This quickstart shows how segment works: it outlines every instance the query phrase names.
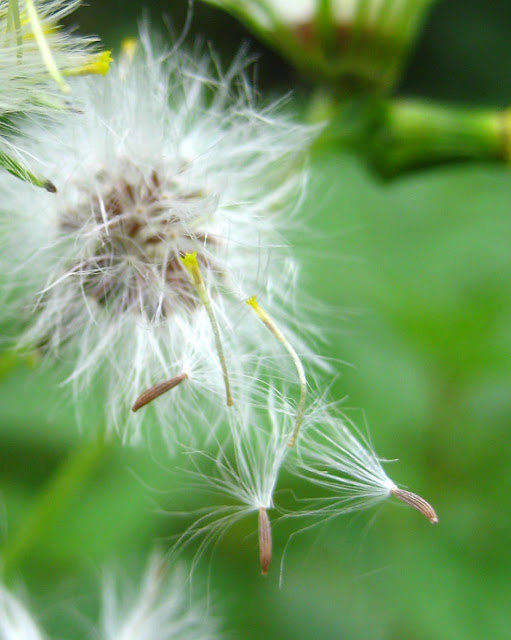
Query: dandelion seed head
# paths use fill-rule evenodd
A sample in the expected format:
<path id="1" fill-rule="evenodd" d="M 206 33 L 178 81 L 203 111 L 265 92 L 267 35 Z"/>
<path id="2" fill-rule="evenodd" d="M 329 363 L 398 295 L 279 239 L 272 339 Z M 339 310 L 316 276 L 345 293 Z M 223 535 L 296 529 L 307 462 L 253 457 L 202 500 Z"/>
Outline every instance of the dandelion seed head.
<path id="1" fill-rule="evenodd" d="M 174 567 L 171 571 L 161 556 L 154 554 L 149 560 L 146 571 L 138 584 L 130 583 L 116 572 L 105 571 L 102 592 L 102 603 L 100 617 L 94 631 L 94 636 L 106 640 L 192 640 L 216 640 L 222 636 L 219 630 L 219 621 L 210 615 L 207 610 L 207 603 L 192 600 L 190 591 L 187 587 L 185 573 L 182 567 Z M 0 585 L 0 640 L 44 640 L 47 636 L 41 632 L 34 618 L 25 605 L 2 585 Z"/>
<path id="2" fill-rule="evenodd" d="M 126 425 L 129 408 L 142 391 L 160 380 L 186 372 L 189 380 L 172 394 L 154 401 L 172 415 L 181 415 L 176 398 L 185 397 L 190 387 L 216 397 L 222 383 L 211 328 L 181 257 L 195 253 L 226 345 L 226 358 L 234 379 L 245 376 L 246 355 L 256 347 L 264 354 L 277 352 L 275 344 L 240 324 L 242 300 L 255 293 L 269 291 L 274 301 L 288 296 L 275 253 L 292 262 L 279 231 L 288 227 L 305 182 L 305 151 L 312 131 L 294 123 L 274 105 L 258 107 L 244 72 L 245 60 L 241 55 L 225 73 L 211 72 L 211 59 L 204 56 L 195 61 L 174 49 L 171 55 L 155 53 L 150 38 L 144 33 L 142 51 L 127 65 L 114 66 L 106 78 L 80 78 L 73 82 L 73 91 L 81 106 L 79 112 L 62 114 L 55 125 L 39 127 L 30 152 L 58 188 L 57 194 L 37 193 L 6 180 L 0 187 L 11 204 L 0 220 L 6 245 L 3 264 L 25 291 L 25 309 L 15 311 L 27 328 L 21 341 L 72 364 L 68 377 L 78 392 L 98 370 L 108 367 L 108 425 Z M 145 410 L 129 418 L 131 434 L 137 440 Z"/>

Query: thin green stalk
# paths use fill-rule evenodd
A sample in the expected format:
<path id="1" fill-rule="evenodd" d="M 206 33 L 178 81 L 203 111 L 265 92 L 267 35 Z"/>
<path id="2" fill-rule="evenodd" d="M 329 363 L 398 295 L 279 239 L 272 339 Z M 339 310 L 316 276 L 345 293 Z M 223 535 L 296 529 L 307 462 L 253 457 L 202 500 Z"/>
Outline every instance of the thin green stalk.
<path id="1" fill-rule="evenodd" d="M 411 100 L 390 100 L 382 112 L 383 118 L 381 127 L 375 131 L 370 151 L 374 162 L 387 176 L 424 166 L 467 160 L 494 160 L 501 161 L 507 159 L 505 146 L 508 135 L 506 118 L 496 110 L 475 108 L 462 108 L 452 105 L 442 105 L 427 101 Z"/>
<path id="2" fill-rule="evenodd" d="M 101 435 L 91 441 L 84 441 L 66 457 L 55 473 L 43 487 L 19 528 L 11 533 L 8 537 L 0 553 L 3 566 L 3 575 L 4 579 L 10 576 L 15 568 L 27 558 L 39 539 L 43 537 L 58 521 L 77 498 L 97 469 L 108 449 L 105 444 L 105 437 Z"/>
<path id="3" fill-rule="evenodd" d="M 21 23 L 19 9 L 18 0 L 8 0 L 7 30 L 7 33 L 12 32 L 16 34 L 16 42 L 19 49 L 18 53 L 18 57 L 21 56 L 21 47 L 23 43 L 21 29 Z"/>

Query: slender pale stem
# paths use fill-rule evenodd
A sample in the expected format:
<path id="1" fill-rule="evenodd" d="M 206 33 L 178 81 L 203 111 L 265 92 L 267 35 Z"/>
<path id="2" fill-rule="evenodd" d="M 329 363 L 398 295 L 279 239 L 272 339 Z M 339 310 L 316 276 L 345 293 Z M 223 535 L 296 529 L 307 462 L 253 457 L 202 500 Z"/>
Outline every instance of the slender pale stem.
<path id="1" fill-rule="evenodd" d="M 63 93 L 70 93 L 70 87 L 65 81 L 55 61 L 48 43 L 43 31 L 41 23 L 34 4 L 33 0 L 25 0 L 25 4 L 27 12 L 36 41 L 49 74 L 55 81 Z"/>
<path id="2" fill-rule="evenodd" d="M 0 553 L 1 560 L 3 567 L 4 579 L 28 555 L 37 542 L 58 520 L 77 496 L 78 492 L 82 489 L 99 465 L 106 451 L 104 437 L 100 436 L 93 440 L 84 442 L 71 452 L 40 492 L 19 528 L 8 537 Z"/>
<path id="3" fill-rule="evenodd" d="M 223 350 L 220 333 L 210 298 L 201 273 L 196 252 L 191 253 L 187 253 L 182 261 L 189 274 L 200 300 L 204 306 L 206 311 L 213 331 L 216 348 L 222 370 L 226 395 L 226 402 L 227 406 L 232 406 L 233 402 L 231 394 L 226 362 Z"/>
<path id="4" fill-rule="evenodd" d="M 433 524 L 438 524 L 438 518 L 434 509 L 428 502 L 418 495 L 408 491 L 395 487 L 390 491 L 395 497 L 404 503 L 420 512 L 424 516 Z"/>
<path id="5" fill-rule="evenodd" d="M 261 308 L 257 301 L 256 296 L 251 296 L 246 302 L 255 312 L 268 329 L 284 347 L 290 355 L 296 368 L 300 384 L 300 395 L 294 429 L 288 444 L 291 448 L 295 443 L 303 420 L 307 394 L 307 381 L 303 365 L 297 353 L 273 320 L 265 310 Z"/>
<path id="6" fill-rule="evenodd" d="M 265 507 L 260 507 L 259 510 L 258 521 L 259 543 L 260 557 L 261 571 L 262 575 L 267 575 L 272 556 L 272 541 L 270 521 Z"/>
<path id="7" fill-rule="evenodd" d="M 136 400 L 132 407 L 132 411 L 135 412 L 139 409 L 148 404 L 161 395 L 177 386 L 189 376 L 185 373 L 182 373 L 170 379 L 155 384 L 141 394 Z"/>
<path id="8" fill-rule="evenodd" d="M 16 34 L 16 43 L 18 47 L 18 58 L 22 57 L 21 56 L 21 47 L 23 43 L 22 35 L 21 30 L 21 22 L 20 17 L 18 0 L 8 0 L 8 11 L 7 28 L 7 32 L 14 31 Z"/>
<path id="9" fill-rule="evenodd" d="M 119 62 L 120 77 L 123 81 L 127 78 L 139 46 L 138 42 L 136 38 L 128 37 L 121 42 L 121 54 Z"/>

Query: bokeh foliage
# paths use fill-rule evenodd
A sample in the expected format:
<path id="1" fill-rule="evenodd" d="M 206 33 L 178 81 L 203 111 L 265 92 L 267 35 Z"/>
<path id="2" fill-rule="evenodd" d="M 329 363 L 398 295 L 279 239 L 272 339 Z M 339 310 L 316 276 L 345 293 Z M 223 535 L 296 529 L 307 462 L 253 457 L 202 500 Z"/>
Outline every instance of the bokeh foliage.
<path id="1" fill-rule="evenodd" d="M 507 639 L 511 627 L 509 538 L 511 527 L 509 500 L 511 404 L 511 174 L 506 167 L 469 165 L 425 171 L 385 184 L 373 177 L 356 158 L 332 146 L 314 150 L 309 192 L 303 207 L 308 229 L 291 237 L 303 259 L 303 287 L 331 306 L 323 321 L 335 338 L 327 353 L 343 361 L 331 391 L 351 408 L 362 426 L 366 420 L 377 452 L 384 457 L 400 459 L 390 467 L 392 478 L 420 492 L 437 507 L 440 523 L 435 529 L 415 513 L 392 504 L 362 516 L 335 519 L 292 538 L 284 561 L 283 588 L 279 590 L 278 562 L 288 535 L 308 522 L 285 520 L 275 526 L 276 561 L 267 579 L 259 576 L 254 522 L 245 522 L 227 535 L 197 569 L 193 582 L 208 585 L 211 601 L 225 620 L 225 627 L 241 638 L 323 638 L 415 640 Z M 156 538 L 165 549 L 167 538 L 180 529 L 180 519 L 156 513 L 155 506 L 170 511 L 184 508 L 179 489 L 179 458 L 170 464 L 154 451 L 113 449 L 55 526 L 42 537 L 19 569 L 40 611 L 61 630 L 61 637 L 74 637 L 76 618 L 68 602 L 71 593 L 80 595 L 79 606 L 85 610 L 94 606 L 86 586 L 99 566 L 112 560 L 140 564 Z M 436 7 L 399 92 L 455 100 L 463 104 L 506 104 L 510 100 L 511 10 L 505 0 L 487 4 L 480 0 L 445 0 Z M 70 449 L 81 439 L 57 374 L 20 364 L 0 384 L 0 480 L 4 530 L 14 532 L 35 496 Z M 189 38 L 200 32 L 228 58 L 245 38 L 254 52 L 261 52 L 258 75 L 263 96 L 296 88 L 297 109 L 306 100 L 309 89 L 230 18 L 197 3 Z M 117 0 L 94 1 L 74 17 L 86 31 L 99 32 L 108 47 L 134 31 L 143 3 Z M 154 25 L 164 9 L 180 30 L 187 2 L 149 2 Z M 184 553 L 184 562 L 192 562 L 193 546 Z"/>

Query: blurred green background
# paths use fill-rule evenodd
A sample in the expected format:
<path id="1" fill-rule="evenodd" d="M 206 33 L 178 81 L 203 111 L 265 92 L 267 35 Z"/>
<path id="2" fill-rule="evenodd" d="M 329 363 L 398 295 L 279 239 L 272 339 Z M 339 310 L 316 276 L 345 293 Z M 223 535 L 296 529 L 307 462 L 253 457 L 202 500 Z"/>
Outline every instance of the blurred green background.
<path id="1" fill-rule="evenodd" d="M 391 503 L 362 516 L 338 518 L 292 538 L 284 561 L 283 588 L 279 589 L 279 563 L 288 535 L 306 523 L 292 520 L 275 525 L 275 561 L 266 580 L 259 575 L 255 518 L 232 530 L 198 566 L 193 583 L 206 585 L 213 608 L 234 638 L 340 638 L 348 640 L 438 640 L 503 639 L 511 636 L 510 486 L 511 370 L 511 174 L 506 167 L 472 164 L 428 170 L 385 184 L 370 174 L 358 159 L 333 147 L 317 148 L 311 161 L 311 182 L 303 210 L 310 231 L 291 238 L 303 260 L 303 289 L 332 306 L 326 322 L 337 336 L 328 354 L 353 366 L 342 365 L 333 392 L 348 407 L 362 407 L 376 451 L 383 457 L 400 460 L 387 468 L 392 478 L 424 496 L 437 507 L 440 523 L 434 528 L 416 513 Z M 173 488 L 176 474 L 151 453 L 126 449 L 109 453 L 92 479 L 17 569 L 53 637 L 78 638 L 74 608 L 91 613 L 97 604 L 87 585 L 94 585 L 98 568 L 112 561 L 141 567 L 155 539 L 165 548 L 168 537 L 180 530 L 181 522 L 155 511 L 183 508 Z M 434 8 L 398 93 L 493 106 L 511 104 L 511 5 L 505 0 L 444 0 Z M 0 494 L 3 534 L 15 532 L 36 495 L 80 436 L 57 375 L 22 366 L 0 381 Z M 311 89 L 231 18 L 196 2 L 189 40 L 200 34 L 228 59 L 245 40 L 258 55 L 258 84 L 264 97 L 294 89 L 297 109 Z M 136 34 L 136 23 L 146 6 L 154 26 L 164 27 L 160 16 L 165 11 L 179 34 L 187 9 L 187 1 L 130 2 L 126 0 L 93 0 L 72 17 L 83 32 L 95 32 L 115 51 L 121 36 Z M 193 545 L 182 556 L 190 564 L 195 552 Z"/>

